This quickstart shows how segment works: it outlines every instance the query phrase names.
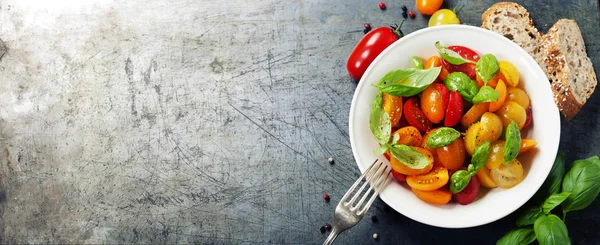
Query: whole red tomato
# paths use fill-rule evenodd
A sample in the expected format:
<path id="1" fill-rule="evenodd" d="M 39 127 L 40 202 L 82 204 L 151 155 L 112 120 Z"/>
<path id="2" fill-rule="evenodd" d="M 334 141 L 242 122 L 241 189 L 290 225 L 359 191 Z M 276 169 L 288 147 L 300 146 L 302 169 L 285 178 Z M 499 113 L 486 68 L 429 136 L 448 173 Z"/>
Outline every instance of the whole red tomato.
<path id="1" fill-rule="evenodd" d="M 349 58 L 348 58 L 346 67 L 349 74 L 354 80 L 360 80 L 365 71 L 372 62 L 383 50 L 403 36 L 403 34 L 400 30 L 403 20 L 398 27 L 394 29 L 387 27 L 378 27 L 368 32 L 358 43 L 350 54 Z"/>

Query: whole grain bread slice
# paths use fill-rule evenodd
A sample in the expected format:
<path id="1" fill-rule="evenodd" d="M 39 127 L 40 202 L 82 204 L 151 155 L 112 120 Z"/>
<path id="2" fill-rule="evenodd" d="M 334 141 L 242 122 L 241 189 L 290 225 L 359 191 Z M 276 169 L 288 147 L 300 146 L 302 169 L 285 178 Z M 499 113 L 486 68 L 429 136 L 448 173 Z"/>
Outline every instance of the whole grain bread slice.
<path id="1" fill-rule="evenodd" d="M 548 77 L 552 82 L 552 87 L 555 102 L 567 120 L 572 119 L 579 111 L 594 91 L 597 84 L 597 78 L 591 61 L 587 54 L 584 41 L 577 23 L 573 20 L 567 19 L 561 19 L 552 26 L 548 32 L 542 39 L 542 44 L 541 53 L 548 70 L 547 73 Z"/>
<path id="2" fill-rule="evenodd" d="M 540 33 L 534 25 L 529 13 L 524 7 L 516 3 L 510 2 L 500 2 L 493 5 L 482 14 L 482 25 L 481 27 L 498 33 L 509 39 L 521 47 L 531 55 L 546 73 L 546 68 L 540 51 L 541 35 Z"/>

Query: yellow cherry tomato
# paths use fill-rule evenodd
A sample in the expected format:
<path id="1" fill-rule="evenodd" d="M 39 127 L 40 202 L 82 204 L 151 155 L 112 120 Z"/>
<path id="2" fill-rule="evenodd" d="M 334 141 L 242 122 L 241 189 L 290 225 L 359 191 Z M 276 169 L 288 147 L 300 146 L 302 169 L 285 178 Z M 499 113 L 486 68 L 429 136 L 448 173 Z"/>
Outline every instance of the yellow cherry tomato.
<path id="1" fill-rule="evenodd" d="M 519 81 L 519 77 L 520 75 L 518 69 L 511 63 L 507 61 L 501 61 L 497 64 L 499 65 L 500 72 L 503 77 L 506 84 L 512 87 L 516 87 L 518 85 Z"/>
<path id="2" fill-rule="evenodd" d="M 457 16 L 456 13 L 451 10 L 447 9 L 441 9 L 437 11 L 430 17 L 430 18 L 428 26 L 431 27 L 431 26 L 435 26 L 453 24 L 460 24 L 460 20 Z"/>

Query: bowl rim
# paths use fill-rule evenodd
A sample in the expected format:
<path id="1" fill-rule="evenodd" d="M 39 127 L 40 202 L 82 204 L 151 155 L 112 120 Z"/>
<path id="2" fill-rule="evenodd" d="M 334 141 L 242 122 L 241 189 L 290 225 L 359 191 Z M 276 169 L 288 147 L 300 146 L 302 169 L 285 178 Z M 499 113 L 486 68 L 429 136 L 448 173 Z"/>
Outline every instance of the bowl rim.
<path id="1" fill-rule="evenodd" d="M 366 75 L 370 73 L 375 64 L 379 63 L 379 60 L 386 56 L 395 46 L 402 45 L 407 38 L 431 32 L 435 32 L 441 29 L 454 29 L 457 31 L 463 31 L 465 30 L 479 32 L 496 38 L 503 39 L 508 45 L 513 47 L 519 55 L 528 60 L 528 63 L 533 63 L 537 73 L 542 74 L 546 79 L 547 77 L 539 65 L 526 51 L 516 44 L 505 37 L 497 33 L 480 27 L 458 24 L 454 25 L 446 25 L 424 28 L 410 33 L 396 41 L 381 52 L 373 61 L 366 70 L 359 82 L 356 88 L 353 96 L 349 113 L 349 138 L 351 145 L 353 156 L 360 172 L 364 174 L 365 168 L 358 162 L 356 145 L 354 142 L 354 124 L 352 119 L 356 110 L 356 105 L 358 98 L 359 92 L 363 86 L 367 86 L 365 80 Z M 491 218 L 479 220 L 466 225 L 442 225 L 424 221 L 418 219 L 415 215 L 411 215 L 410 212 L 404 212 L 389 204 L 391 201 L 387 195 L 379 196 L 386 204 L 401 214 L 417 222 L 437 227 L 446 228 L 467 228 L 485 225 L 501 219 L 512 213 L 521 207 L 529 200 L 530 200 L 543 184 L 550 173 L 551 167 L 543 174 L 545 180 L 536 184 L 534 192 L 525 194 L 527 198 L 516 201 L 518 204 L 514 208 L 505 214 L 496 215 Z M 558 142 L 551 150 L 555 155 L 551 157 L 554 163 L 560 142 L 561 123 L 557 123 L 557 127 Z M 556 106 L 556 112 L 558 115 L 558 109 Z"/>

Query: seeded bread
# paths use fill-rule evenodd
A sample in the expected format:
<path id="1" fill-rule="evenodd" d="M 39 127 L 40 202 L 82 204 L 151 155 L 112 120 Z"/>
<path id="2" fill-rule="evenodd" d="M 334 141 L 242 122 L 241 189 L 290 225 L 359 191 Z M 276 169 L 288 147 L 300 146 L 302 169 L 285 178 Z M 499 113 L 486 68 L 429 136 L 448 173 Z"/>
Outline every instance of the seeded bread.
<path id="1" fill-rule="evenodd" d="M 500 2 L 493 5 L 486 11 L 482 15 L 482 25 L 481 27 L 498 33 L 509 39 L 521 47 L 531 55 L 546 73 L 546 68 L 543 62 L 543 57 L 540 52 L 541 34 L 534 25 L 528 11 L 522 6 L 516 3 L 510 2 Z"/>
<path id="2" fill-rule="evenodd" d="M 597 78 L 591 61 L 586 52 L 584 41 L 577 23 L 573 20 L 567 19 L 561 19 L 554 24 L 542 40 L 542 55 L 548 70 L 547 73 L 548 77 L 552 82 L 552 87 L 555 103 L 568 121 L 574 117 L 592 94 L 597 84 Z"/>

